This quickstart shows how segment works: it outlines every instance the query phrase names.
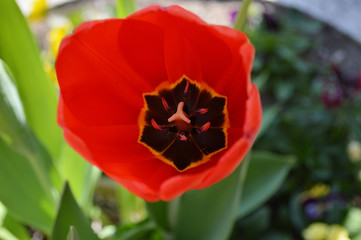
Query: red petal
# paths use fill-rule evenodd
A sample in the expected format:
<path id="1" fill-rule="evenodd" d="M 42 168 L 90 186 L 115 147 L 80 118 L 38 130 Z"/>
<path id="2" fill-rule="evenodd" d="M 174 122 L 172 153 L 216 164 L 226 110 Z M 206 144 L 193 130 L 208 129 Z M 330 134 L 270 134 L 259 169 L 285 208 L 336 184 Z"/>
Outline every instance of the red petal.
<path id="1" fill-rule="evenodd" d="M 228 109 L 231 127 L 242 127 L 244 122 L 245 103 L 248 98 L 249 92 L 252 87 L 251 78 L 250 80 L 252 64 L 254 55 L 254 47 L 250 44 L 246 35 L 241 32 L 235 30 L 227 27 L 217 26 L 213 26 L 214 30 L 223 36 L 223 40 L 227 43 L 232 50 L 232 61 L 226 73 L 218 81 L 214 83 L 214 89 L 221 94 L 227 96 Z"/>
<path id="2" fill-rule="evenodd" d="M 153 6 L 131 16 L 131 18 L 140 19 L 154 23 L 164 29 L 165 34 L 165 52 L 166 66 L 170 82 L 178 80 L 184 74 L 194 80 L 200 81 L 202 79 L 206 82 L 213 82 L 219 79 L 229 66 L 231 53 L 226 44 L 213 33 L 209 26 L 193 14 L 178 6 L 171 6 L 165 9 Z"/>
<path id="3" fill-rule="evenodd" d="M 161 28 L 153 24 L 142 21 L 128 19 L 123 22 L 119 36 L 120 50 L 128 64 L 139 74 L 149 83 L 153 83 L 151 91 L 162 82 L 167 81 L 167 75 L 165 70 L 164 57 L 164 34 Z"/>
<path id="4" fill-rule="evenodd" d="M 60 99 L 61 112 L 65 123 L 63 127 L 67 142 L 85 158 L 89 161 L 97 166 L 108 175 L 114 176 L 118 176 L 119 178 L 142 182 L 147 186 L 154 191 L 158 191 L 162 182 L 179 173 L 172 167 L 158 159 L 154 158 L 154 154 L 141 144 L 137 142 L 139 133 L 139 127 L 135 125 L 103 126 L 105 127 L 93 126 L 85 126 L 74 117 Z M 73 129 L 71 132 L 69 129 Z"/>
<path id="5" fill-rule="evenodd" d="M 250 96 L 246 104 L 246 110 L 247 108 L 245 123 L 243 130 L 243 136 L 228 149 L 226 153 L 219 159 L 217 165 L 212 172 L 211 171 L 202 184 L 198 186 L 198 190 L 209 186 L 223 179 L 235 170 L 240 163 L 244 158 L 250 149 L 261 126 L 262 118 L 262 111 L 259 93 L 255 85 L 254 85 L 251 91 Z M 228 130 L 232 132 L 232 129 Z"/>
<path id="6" fill-rule="evenodd" d="M 124 179 L 116 175 L 107 175 L 112 179 L 120 184 L 134 194 L 146 200 L 146 201 L 153 202 L 160 200 L 158 192 L 153 190 L 143 183 L 132 180 L 130 180 Z"/>
<path id="7" fill-rule="evenodd" d="M 129 59 L 125 60 L 122 56 L 123 43 L 131 44 L 124 37 L 124 42 L 119 42 L 119 36 L 122 32 L 122 25 L 127 32 L 131 26 L 135 34 L 139 37 L 138 31 L 148 28 L 154 30 L 154 34 L 147 34 L 147 38 L 151 39 L 150 43 L 160 40 L 158 28 L 152 24 L 139 22 L 135 24 L 133 20 L 123 25 L 123 21 L 119 20 L 108 20 L 106 21 L 97 21 L 85 23 L 78 27 L 72 36 L 65 38 L 61 45 L 56 65 L 57 73 L 62 94 L 64 101 L 69 107 L 73 114 L 83 121 L 85 124 L 94 125 L 129 124 L 134 124 L 138 120 L 139 110 L 143 105 L 142 93 L 146 91 L 153 91 L 165 78 L 164 70 L 163 73 L 159 70 L 164 68 L 163 58 L 158 56 L 150 59 L 155 62 L 149 66 L 144 66 L 144 62 L 139 62 L 137 72 L 132 69 L 127 63 L 135 60 Z M 148 45 L 147 49 L 154 49 L 144 53 L 149 54 L 155 49 Z M 152 66 L 156 65 L 159 67 L 151 71 Z M 125 51 L 125 55 L 129 56 L 130 52 Z M 139 41 L 132 44 L 139 45 Z M 157 78 L 157 81 L 150 79 Z"/>
<path id="8" fill-rule="evenodd" d="M 210 167 L 205 167 L 205 163 L 196 168 L 189 170 L 188 171 L 174 176 L 174 177 L 170 178 L 162 183 L 160 190 L 160 198 L 165 201 L 169 201 L 177 197 L 187 191 L 195 189 L 200 185 L 204 178 L 212 170 L 214 166 Z"/>

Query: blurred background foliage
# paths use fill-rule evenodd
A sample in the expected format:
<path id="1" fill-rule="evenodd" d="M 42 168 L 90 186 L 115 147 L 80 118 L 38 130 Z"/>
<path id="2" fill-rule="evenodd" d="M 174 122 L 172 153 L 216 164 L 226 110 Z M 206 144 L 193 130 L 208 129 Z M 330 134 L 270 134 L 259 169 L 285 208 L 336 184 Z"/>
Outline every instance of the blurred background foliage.
<path id="1" fill-rule="evenodd" d="M 330 240 L 361 239 L 361 131 L 361 68 L 359 64 L 355 68 L 342 63 L 342 57 L 325 58 L 324 54 L 331 32 L 338 35 L 342 45 L 352 45 L 355 51 L 361 52 L 361 47 L 328 26 L 297 11 L 257 2 L 251 6 L 245 30 L 257 50 L 252 76 L 261 93 L 264 110 L 263 126 L 251 153 L 238 170 L 224 181 L 204 191 L 195 191 L 185 194 L 181 201 L 146 203 L 110 180 L 85 161 L 66 145 L 56 124 L 56 109 L 58 89 L 54 67 L 54 62 L 61 39 L 83 21 L 109 17 L 124 17 L 138 9 L 134 2 L 125 0 L 105 1 L 63 1 L 52 6 L 53 1 L 39 0 L 30 1 L 24 18 L 14 0 L 0 0 L 0 210 L 0 239 L 8 240 L 75 239 L 190 239 L 195 236 L 199 239 L 257 239 L 261 240 L 282 239 Z M 204 194 L 215 196 L 218 208 L 204 200 Z M 231 24 L 238 9 L 234 9 L 227 14 Z M 203 207 L 191 206 L 193 201 L 202 201 Z M 223 196 L 216 195 L 221 187 L 227 194 Z M 211 209 L 215 212 L 204 219 L 204 214 Z M 222 228 L 208 228 L 212 226 L 228 225 Z M 232 224 L 236 212 L 236 222 Z M 356 61 L 361 62 L 361 56 Z"/>

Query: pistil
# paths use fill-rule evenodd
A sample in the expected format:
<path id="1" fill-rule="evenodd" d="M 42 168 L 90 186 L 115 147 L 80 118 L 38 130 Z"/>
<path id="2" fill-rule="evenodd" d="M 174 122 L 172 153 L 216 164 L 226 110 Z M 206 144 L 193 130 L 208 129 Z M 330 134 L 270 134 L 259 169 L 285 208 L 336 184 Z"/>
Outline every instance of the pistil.
<path id="1" fill-rule="evenodd" d="M 168 122 L 172 122 L 174 121 L 179 131 L 188 131 L 192 128 L 191 121 L 183 110 L 184 104 L 184 102 L 179 102 L 176 113 L 173 114 L 168 120 Z"/>

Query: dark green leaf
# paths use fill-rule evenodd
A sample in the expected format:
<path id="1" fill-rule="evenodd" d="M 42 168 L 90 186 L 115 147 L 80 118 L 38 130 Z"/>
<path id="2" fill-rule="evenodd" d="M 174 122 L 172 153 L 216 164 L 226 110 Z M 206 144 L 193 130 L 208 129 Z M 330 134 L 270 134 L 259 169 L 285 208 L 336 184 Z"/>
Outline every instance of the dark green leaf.
<path id="1" fill-rule="evenodd" d="M 170 212 L 170 222 L 174 230 L 175 239 L 186 239 L 209 240 L 218 240 L 227 239 L 235 219 L 240 197 L 242 164 L 230 176 L 212 186 L 205 189 L 191 191 L 174 200 L 169 204 L 175 204 L 175 213 L 171 214 L 172 207 L 169 208 Z"/>
<path id="2" fill-rule="evenodd" d="M 146 202 L 146 206 L 150 217 L 157 225 L 162 230 L 168 232 L 166 231 L 170 231 L 170 227 L 168 217 L 168 202 L 159 201 L 157 202 Z"/>
<path id="3" fill-rule="evenodd" d="M 0 38 L 0 58 L 4 60 L 9 66 L 13 72 L 22 102 L 24 107 L 26 118 L 30 127 L 35 133 L 53 156 L 57 156 L 59 149 L 62 137 L 60 129 L 56 125 L 56 113 L 57 99 L 54 87 L 48 79 L 43 69 L 39 54 L 38 47 L 22 14 L 14 0 L 0 0 L 0 31 L 2 34 Z"/>
<path id="4" fill-rule="evenodd" d="M 257 87 L 260 92 L 261 92 L 264 87 L 266 83 L 269 78 L 270 74 L 268 71 L 264 71 L 262 72 L 252 79 L 254 84 L 256 84 Z"/>
<path id="5" fill-rule="evenodd" d="M 279 104 L 274 104 L 274 105 L 264 110 L 263 114 L 262 125 L 261 129 L 257 136 L 257 138 L 260 138 L 267 130 L 272 124 L 278 115 L 281 109 Z"/>
<path id="6" fill-rule="evenodd" d="M 231 239 L 239 239 L 240 234 L 241 235 L 243 240 L 244 239 L 258 239 L 257 237 L 269 227 L 271 222 L 271 211 L 270 209 L 266 207 L 262 207 L 253 213 L 242 219 L 235 224 L 236 229 L 240 232 L 237 232 L 237 231 L 233 233 Z"/>
<path id="7" fill-rule="evenodd" d="M 74 226 L 77 230 L 78 235 L 79 239 L 94 240 L 98 240 L 98 237 L 95 235 L 90 226 L 90 222 L 86 218 L 75 200 L 73 195 L 68 184 L 66 182 L 62 193 L 59 207 L 50 240 L 62 240 L 66 239 L 70 226 Z"/>
<path id="8" fill-rule="evenodd" d="M 288 235 L 288 234 L 281 232 L 274 231 L 272 232 L 268 232 L 264 235 L 266 236 L 261 237 L 260 240 L 290 240 L 294 239 L 293 237 Z"/>
<path id="9" fill-rule="evenodd" d="M 76 229 L 72 226 L 70 226 L 70 229 L 68 233 L 67 238 L 66 240 L 79 240 L 79 239 Z"/>
<path id="10" fill-rule="evenodd" d="M 267 200 L 276 192 L 283 182 L 288 172 L 295 162 L 295 158 L 292 156 L 285 156 L 273 154 L 266 152 L 253 152 L 251 157 L 247 174 L 244 184 L 244 186 L 238 217 L 242 217 L 249 213 L 255 209 Z"/>
<path id="11" fill-rule="evenodd" d="M 154 222 L 150 221 L 146 221 L 138 224 L 134 224 L 131 226 L 127 227 L 127 225 L 125 225 L 121 226 L 126 228 L 125 229 L 121 229 L 119 230 L 116 238 L 114 239 L 125 240 L 139 240 L 150 239 L 151 236 L 153 231 L 154 231 L 156 226 L 155 226 Z"/>

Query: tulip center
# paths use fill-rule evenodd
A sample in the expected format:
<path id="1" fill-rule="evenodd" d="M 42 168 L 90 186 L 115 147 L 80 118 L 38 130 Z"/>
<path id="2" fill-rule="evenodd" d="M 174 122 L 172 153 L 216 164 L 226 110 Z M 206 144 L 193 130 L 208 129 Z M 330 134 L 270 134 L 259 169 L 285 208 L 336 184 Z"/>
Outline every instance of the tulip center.
<path id="1" fill-rule="evenodd" d="M 226 103 L 226 97 L 220 95 L 208 86 L 191 80 L 186 77 L 182 77 L 179 81 L 170 85 L 166 83 L 158 87 L 155 92 L 143 94 L 145 105 L 141 112 L 139 119 L 140 132 L 138 142 L 147 147 L 155 156 L 155 157 L 172 166 L 179 171 L 184 171 L 209 161 L 212 155 L 227 148 L 227 129 L 229 124 Z"/>

